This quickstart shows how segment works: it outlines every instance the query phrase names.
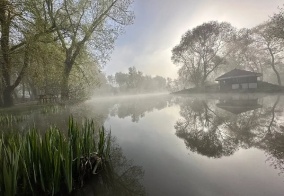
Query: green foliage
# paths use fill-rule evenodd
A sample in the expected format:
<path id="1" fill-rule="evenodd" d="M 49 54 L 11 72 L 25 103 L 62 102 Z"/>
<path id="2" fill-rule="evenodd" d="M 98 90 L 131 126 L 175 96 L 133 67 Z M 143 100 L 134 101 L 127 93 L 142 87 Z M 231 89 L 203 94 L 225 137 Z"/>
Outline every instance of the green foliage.
<path id="1" fill-rule="evenodd" d="M 179 44 L 173 48 L 172 53 L 172 60 L 174 64 L 180 66 L 179 73 L 179 78 L 185 85 L 193 84 L 198 87 L 203 87 L 205 84 L 208 78 L 220 65 L 224 64 L 228 55 L 234 51 L 234 44 L 236 32 L 235 28 L 228 23 L 224 22 L 220 23 L 215 21 L 211 21 L 198 26 L 188 31 L 183 35 Z"/>
<path id="2" fill-rule="evenodd" d="M 21 122 L 27 119 L 29 117 L 26 115 L 12 115 L 4 114 L 6 115 L 0 114 L 0 126 L 12 126 L 13 124 Z"/>
<path id="3" fill-rule="evenodd" d="M 156 76 L 154 77 L 147 75 L 143 74 L 141 71 L 137 71 L 135 67 L 129 67 L 128 69 L 128 73 L 124 73 L 118 72 L 113 76 L 111 75 L 107 77 L 108 81 L 108 84 L 114 87 L 115 86 L 119 86 L 119 90 L 122 92 L 150 92 L 165 91 L 166 89 L 166 79 L 160 76 Z"/>
<path id="4" fill-rule="evenodd" d="M 65 190 L 69 193 L 75 188 L 83 185 L 87 176 L 92 174 L 93 170 L 97 170 L 101 160 L 108 160 L 109 154 L 110 136 L 103 127 L 99 132 L 99 139 L 95 141 L 97 132 L 93 121 L 87 120 L 80 126 L 71 117 L 69 121 L 68 135 L 64 135 L 63 131 L 55 127 L 50 127 L 42 137 L 35 128 L 29 130 L 25 135 L 17 134 L 2 134 L 0 141 L 0 153 L 1 157 L 0 164 L 0 195 L 15 195 L 31 193 L 32 194 L 37 194 L 41 193 L 49 195 L 54 195 Z"/>

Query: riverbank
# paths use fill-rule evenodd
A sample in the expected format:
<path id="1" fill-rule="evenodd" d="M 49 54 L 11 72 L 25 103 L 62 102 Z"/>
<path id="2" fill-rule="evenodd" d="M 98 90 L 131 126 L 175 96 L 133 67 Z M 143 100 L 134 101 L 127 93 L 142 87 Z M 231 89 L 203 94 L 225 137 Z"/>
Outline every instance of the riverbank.
<path id="1" fill-rule="evenodd" d="M 260 81 L 258 81 L 258 88 L 256 89 L 244 89 L 236 90 L 224 91 L 220 91 L 219 86 L 219 84 L 215 84 L 206 86 L 202 88 L 197 88 L 183 89 L 183 90 L 171 93 L 172 94 L 218 94 L 237 93 L 282 93 L 280 94 L 284 93 L 284 86 L 281 86 L 266 82 Z"/>

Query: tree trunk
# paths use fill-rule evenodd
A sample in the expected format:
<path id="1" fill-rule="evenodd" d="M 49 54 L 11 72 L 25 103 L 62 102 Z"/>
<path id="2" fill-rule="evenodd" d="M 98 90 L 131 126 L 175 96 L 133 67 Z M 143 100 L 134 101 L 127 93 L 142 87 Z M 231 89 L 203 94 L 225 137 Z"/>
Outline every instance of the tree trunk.
<path id="1" fill-rule="evenodd" d="M 1 48 L 3 63 L 1 68 L 3 80 L 3 106 L 6 107 L 12 106 L 13 104 L 12 90 L 10 84 L 10 73 L 9 73 L 11 68 L 10 65 L 10 51 L 9 47 L 10 29 L 10 20 L 9 16 L 10 16 L 8 8 L 8 1 L 0 1 L 0 12 L 1 32 Z"/>
<path id="2" fill-rule="evenodd" d="M 278 72 L 275 67 L 274 63 L 273 62 L 272 68 L 275 73 L 277 77 L 278 86 L 279 84 L 281 86 L 282 85 L 280 76 Z"/>
<path id="3" fill-rule="evenodd" d="M 62 78 L 61 87 L 61 99 L 62 101 L 66 101 L 69 100 L 69 77 L 72 67 L 73 64 L 70 61 L 70 57 L 68 53 L 68 50 L 67 52 L 66 59 L 64 65 L 64 70 Z"/>
<path id="4" fill-rule="evenodd" d="M 68 85 L 69 75 L 64 74 L 62 79 L 61 90 L 61 100 L 65 101 L 69 99 L 69 89 Z"/>
<path id="5" fill-rule="evenodd" d="M 23 81 L 22 82 L 22 100 L 25 101 L 25 85 Z"/>
<path id="6" fill-rule="evenodd" d="M 31 100 L 35 100 L 36 99 L 38 95 L 37 94 L 37 89 L 36 88 L 29 78 L 27 80 L 29 88 L 28 87 L 29 91 L 30 97 Z"/>
<path id="7" fill-rule="evenodd" d="M 279 85 L 281 86 L 282 84 L 281 83 L 281 79 L 279 74 L 275 66 L 275 60 L 274 55 L 271 49 L 272 48 L 268 48 L 269 52 L 271 56 L 271 66 L 276 75 L 278 84 Z"/>
<path id="8" fill-rule="evenodd" d="M 12 97 L 13 89 L 11 87 L 7 87 L 3 92 L 3 103 L 4 101 L 3 106 L 6 107 L 10 107 L 14 105 L 13 96 Z"/>
<path id="9" fill-rule="evenodd" d="M 68 100 L 69 100 L 69 77 L 71 70 L 73 64 L 68 61 L 65 62 L 65 67 L 62 79 L 61 88 L 61 100 L 65 101 Z"/>

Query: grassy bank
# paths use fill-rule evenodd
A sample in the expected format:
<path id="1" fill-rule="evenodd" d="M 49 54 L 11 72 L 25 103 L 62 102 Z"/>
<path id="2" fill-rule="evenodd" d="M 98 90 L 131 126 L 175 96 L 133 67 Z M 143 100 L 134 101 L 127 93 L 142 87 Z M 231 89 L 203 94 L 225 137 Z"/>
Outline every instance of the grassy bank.
<path id="1" fill-rule="evenodd" d="M 6 133 L 2 130 L 2 135 L 0 139 L 0 153 L 1 157 L 0 162 L 0 195 L 39 195 L 37 194 L 48 195 L 65 194 L 70 193 L 74 190 L 83 186 L 87 177 L 98 172 L 98 170 L 107 169 L 107 161 L 109 157 L 110 145 L 110 135 L 106 133 L 103 127 L 97 131 L 93 121 L 86 120 L 83 124 L 78 125 L 72 118 L 69 119 L 68 134 L 62 134 L 66 132 L 55 127 L 51 127 L 41 136 L 36 128 L 32 128 L 24 134 L 20 133 Z"/>
<path id="2" fill-rule="evenodd" d="M 202 87 L 197 87 L 186 89 L 181 90 L 176 92 L 171 93 L 174 94 L 213 94 L 220 93 L 224 94 L 229 92 L 230 93 L 284 93 L 284 86 L 281 86 L 269 83 L 268 82 L 258 81 L 258 88 L 256 89 L 240 89 L 236 90 L 220 91 L 219 86 L 219 84 L 214 84 Z"/>

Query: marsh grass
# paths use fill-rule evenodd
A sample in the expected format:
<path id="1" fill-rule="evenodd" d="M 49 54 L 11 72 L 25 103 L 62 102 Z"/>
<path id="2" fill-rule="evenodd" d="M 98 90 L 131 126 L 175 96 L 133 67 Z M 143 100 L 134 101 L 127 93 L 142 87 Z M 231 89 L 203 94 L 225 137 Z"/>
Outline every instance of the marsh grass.
<path id="1" fill-rule="evenodd" d="M 0 139 L 0 195 L 36 195 L 40 194 L 45 195 L 51 195 L 71 193 L 74 189 L 82 187 L 89 175 L 95 174 L 100 170 L 105 170 L 108 162 L 110 150 L 110 133 L 107 134 L 103 126 L 99 131 L 92 120 L 87 120 L 83 123 L 79 125 L 70 116 L 67 134 L 55 127 L 51 127 L 41 136 L 36 128 L 29 129 L 26 134 L 20 133 L 15 133 L 7 134 L 3 133 Z"/>

